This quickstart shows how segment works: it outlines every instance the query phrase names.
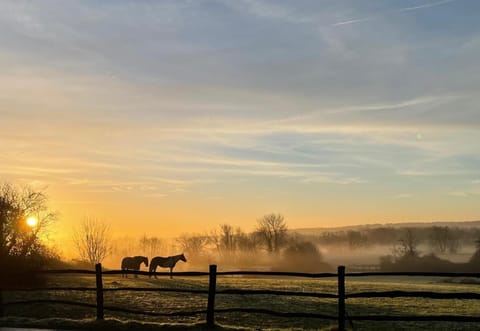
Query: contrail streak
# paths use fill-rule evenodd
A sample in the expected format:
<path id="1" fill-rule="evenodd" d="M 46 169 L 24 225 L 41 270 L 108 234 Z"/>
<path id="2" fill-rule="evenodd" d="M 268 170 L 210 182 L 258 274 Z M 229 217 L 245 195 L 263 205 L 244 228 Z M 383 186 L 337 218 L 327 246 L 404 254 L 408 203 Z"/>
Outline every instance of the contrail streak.
<path id="1" fill-rule="evenodd" d="M 338 26 L 352 24 L 368 21 L 374 18 L 370 17 L 367 17 L 367 18 L 358 19 L 346 21 L 340 22 L 336 22 L 338 23 L 333 24 L 333 26 Z"/>
<path id="2" fill-rule="evenodd" d="M 421 5 L 410 7 L 401 8 L 395 11 L 388 13 L 382 14 L 375 16 L 368 17 L 338 22 L 331 25 L 333 26 L 338 26 L 354 24 L 368 21 L 372 20 L 395 13 L 405 12 L 423 9 L 429 8 L 449 3 L 454 2 L 459 0 L 441 0 L 443 1 L 439 1 L 422 5 Z"/>
<path id="3" fill-rule="evenodd" d="M 443 0 L 436 2 L 427 4 L 416 6 L 403 8 L 398 11 L 400 12 L 411 11 L 419 9 L 429 8 L 456 1 L 458 0 Z"/>

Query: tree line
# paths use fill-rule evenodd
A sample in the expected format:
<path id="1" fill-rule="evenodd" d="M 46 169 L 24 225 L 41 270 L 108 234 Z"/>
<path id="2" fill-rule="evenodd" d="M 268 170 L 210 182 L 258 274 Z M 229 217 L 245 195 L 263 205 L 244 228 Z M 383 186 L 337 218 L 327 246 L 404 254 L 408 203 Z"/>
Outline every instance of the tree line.
<path id="1" fill-rule="evenodd" d="M 48 246 L 46 240 L 41 241 L 42 236 L 47 237 L 59 215 L 49 209 L 47 196 L 44 192 L 27 187 L 20 188 L 9 184 L 1 184 L 0 189 L 0 259 L 5 269 L 18 269 L 19 264 L 29 268 L 46 268 L 64 263 L 60 258 L 60 254 Z M 255 231 L 248 232 L 229 224 L 222 224 L 208 233 L 200 234 L 183 234 L 174 239 L 170 250 L 175 249 L 196 258 L 200 262 L 214 258 L 220 258 L 228 261 L 243 256 L 247 263 L 252 263 L 252 255 L 258 257 L 258 252 L 263 252 L 267 255 L 278 255 L 284 251 L 289 255 L 308 250 L 319 258 L 321 254 L 315 245 L 299 242 L 299 237 L 290 235 L 284 215 L 272 213 L 259 217 Z M 145 235 L 128 247 L 126 240 L 120 244 L 115 241 L 108 223 L 93 217 L 88 217 L 74 227 L 71 237 L 77 252 L 76 264 L 85 267 L 90 267 L 115 253 L 127 255 L 131 252 L 135 255 L 140 253 L 151 257 L 166 249 L 165 240 L 154 236 L 149 237 Z M 29 226 L 26 219 L 35 215 L 36 225 Z"/>
<path id="2" fill-rule="evenodd" d="M 324 261 L 319 248 L 334 245 L 340 245 L 354 249 L 376 245 L 393 246 L 392 255 L 383 258 L 379 263 L 386 265 L 405 260 L 405 257 L 420 257 L 419 246 L 426 247 L 433 253 L 458 253 L 463 247 L 476 245 L 479 250 L 480 229 L 438 226 L 411 228 L 380 227 L 357 230 L 337 231 L 327 231 L 320 234 L 300 234 L 290 230 L 283 215 L 272 213 L 258 218 L 254 231 L 248 232 L 238 227 L 225 223 L 210 231 L 200 234 L 183 234 L 167 243 L 165 238 L 144 235 L 132 243 L 125 240 L 119 242 L 114 240 L 109 224 L 95 218 L 86 218 L 73 231 L 72 240 L 77 250 L 79 262 L 86 267 L 102 261 L 113 254 L 126 256 L 142 254 L 151 257 L 159 255 L 167 255 L 161 252 L 176 250 L 192 257 L 188 260 L 203 266 L 214 262 L 226 265 L 235 263 L 240 266 L 294 269 L 302 271 L 324 271 L 330 268 Z M 41 240 L 58 218 L 58 214 L 48 209 L 48 199 L 45 193 L 28 188 L 18 188 L 9 184 L 1 184 L 0 189 L 0 257 L 3 266 L 7 269 L 21 265 L 38 268 L 47 267 L 61 263 L 59 255 Z M 26 221 L 29 216 L 35 216 L 36 222 L 34 226 L 29 226 Z"/>
<path id="3" fill-rule="evenodd" d="M 351 249 L 364 248 L 368 248 L 374 246 L 390 246 L 394 243 L 401 244 L 401 241 L 405 241 L 405 227 L 391 227 L 384 226 L 359 230 L 350 230 L 328 231 L 315 235 L 303 235 L 309 240 L 321 246 L 339 245 L 347 247 Z M 451 227 L 434 225 L 436 226 L 418 227 L 414 227 L 408 228 L 417 245 L 427 246 L 430 251 L 440 254 L 453 253 L 459 253 L 463 247 L 475 245 L 475 241 L 480 237 L 480 228 Z"/>

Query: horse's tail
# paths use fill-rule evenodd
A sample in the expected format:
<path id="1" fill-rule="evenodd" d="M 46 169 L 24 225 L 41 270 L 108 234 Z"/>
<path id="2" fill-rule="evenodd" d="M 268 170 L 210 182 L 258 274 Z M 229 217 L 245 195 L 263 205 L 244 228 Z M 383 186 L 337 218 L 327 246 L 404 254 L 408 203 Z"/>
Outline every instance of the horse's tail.
<path id="1" fill-rule="evenodd" d="M 121 265 L 121 269 L 128 269 L 129 267 L 129 259 L 130 258 L 126 257 L 122 259 Z"/>
<path id="2" fill-rule="evenodd" d="M 124 272 L 128 269 L 127 264 L 128 258 L 126 257 L 124 258 L 123 258 L 121 263 L 122 277 L 127 277 L 127 274 Z"/>
<path id="3" fill-rule="evenodd" d="M 157 261 L 155 257 L 151 259 L 149 265 L 149 272 L 151 272 L 155 270 L 157 266 Z"/>

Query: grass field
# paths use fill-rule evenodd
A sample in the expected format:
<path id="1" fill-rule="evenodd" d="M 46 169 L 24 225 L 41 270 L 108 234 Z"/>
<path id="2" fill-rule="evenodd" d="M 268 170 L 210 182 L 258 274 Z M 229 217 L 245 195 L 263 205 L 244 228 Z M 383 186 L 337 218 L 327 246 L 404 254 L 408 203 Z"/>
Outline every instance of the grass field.
<path id="1" fill-rule="evenodd" d="M 480 311 L 480 300 L 439 300 L 415 298 L 402 298 L 396 299 L 377 298 L 373 299 L 347 299 L 346 310 L 349 315 L 422 315 L 433 314 L 477 315 Z M 120 292 L 105 292 L 105 306 L 115 306 L 150 312 L 164 312 L 206 310 L 207 295 L 183 293 L 118 291 Z M 337 315 L 337 304 L 335 299 L 324 299 L 290 296 L 250 295 L 216 295 L 216 309 L 234 307 L 265 308 L 281 312 L 307 312 Z M 359 279 L 347 279 L 346 286 L 347 293 L 396 290 L 413 291 L 457 292 L 473 292 L 480 293 L 480 286 L 476 284 L 454 284 L 446 282 L 442 278 L 414 277 L 370 277 Z M 336 279 L 318 280 L 294 278 L 250 277 L 218 277 L 217 282 L 217 290 L 226 289 L 263 289 L 330 293 L 335 294 L 337 290 Z M 327 320 L 303 318 L 284 318 L 261 314 L 239 313 L 218 313 L 215 320 L 218 324 L 255 329 L 270 330 L 327 329 L 337 322 Z M 5 315 L 14 318 L 28 317 L 38 319 L 54 318 L 82 320 L 95 318 L 95 309 L 56 304 L 41 304 L 25 306 L 9 306 L 5 308 Z M 104 288 L 125 287 L 155 287 L 208 289 L 208 281 L 207 277 L 177 278 L 172 280 L 164 277 L 152 280 L 145 276 L 124 278 L 117 276 L 104 276 Z M 480 330 L 480 326 L 470 323 L 424 322 L 353 322 L 354 330 Z M 59 291 L 48 292 L 4 292 L 4 302 L 37 299 L 56 299 L 95 303 L 95 292 Z M 205 322 L 205 316 L 200 315 L 192 317 L 156 317 L 106 311 L 105 317 L 126 321 L 134 320 L 145 323 L 149 322 L 196 326 Z M 49 275 L 47 286 L 95 287 L 95 276 L 79 275 Z"/>

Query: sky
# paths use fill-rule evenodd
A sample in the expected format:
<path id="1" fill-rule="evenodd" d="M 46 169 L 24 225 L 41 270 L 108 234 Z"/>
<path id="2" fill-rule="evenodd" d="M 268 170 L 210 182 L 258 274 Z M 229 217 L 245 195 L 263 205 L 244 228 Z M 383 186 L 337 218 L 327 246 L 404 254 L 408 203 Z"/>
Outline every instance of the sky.
<path id="1" fill-rule="evenodd" d="M 53 208 L 61 214 L 56 230 L 58 238 L 68 239 L 69 231 L 88 215 L 107 221 L 116 234 L 169 236 L 206 231 L 226 222 L 251 232 L 259 218 L 268 213 L 281 213 L 290 228 L 321 227 L 410 221 L 471 220 L 480 219 L 480 22 L 478 18 L 479 0 L 243 0 L 27 1 L 0 1 L 0 181 L 46 190 Z"/>

